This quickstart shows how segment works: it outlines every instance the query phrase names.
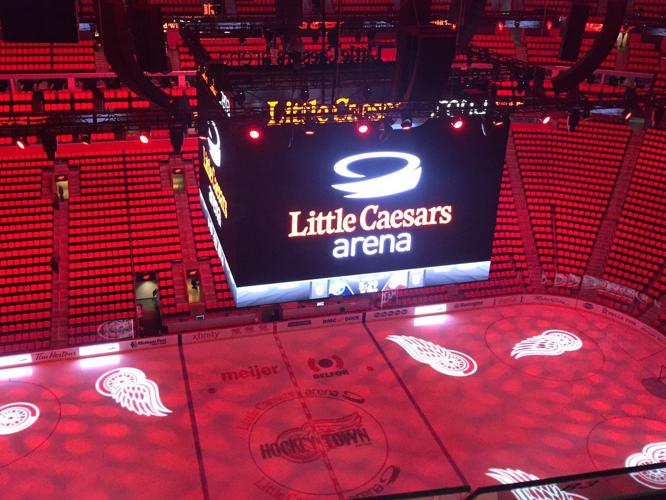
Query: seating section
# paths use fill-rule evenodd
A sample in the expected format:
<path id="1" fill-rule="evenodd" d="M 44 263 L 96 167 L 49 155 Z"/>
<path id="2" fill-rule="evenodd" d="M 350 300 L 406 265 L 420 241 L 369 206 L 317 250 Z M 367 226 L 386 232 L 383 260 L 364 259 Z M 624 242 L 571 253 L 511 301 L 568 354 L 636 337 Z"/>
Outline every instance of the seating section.
<path id="1" fill-rule="evenodd" d="M 528 287 L 527 268 L 524 247 L 517 218 L 514 198 L 509 179 L 507 168 L 505 165 L 501 185 L 491 260 L 490 276 L 488 281 L 482 282 L 461 284 L 460 288 L 465 298 L 492 296 L 515 293 L 523 293 L 532 289 Z"/>
<path id="2" fill-rule="evenodd" d="M 2 241 L 0 248 L 0 352 L 20 351 L 49 347 L 51 332 L 52 274 L 51 262 L 53 250 L 53 209 L 50 200 L 4 200 L 0 202 L 0 237 Z"/>
<path id="3" fill-rule="evenodd" d="M 237 17 L 270 17 L 275 16 L 276 13 L 274 0 L 235 0 L 236 11 Z"/>
<path id="4" fill-rule="evenodd" d="M 69 306 L 69 325 L 70 343 L 74 344 L 96 340 L 96 328 L 107 321 L 132 319 L 134 315 L 134 302 L 133 279 L 131 260 L 130 232 L 127 197 L 121 192 L 113 193 L 109 187 L 106 194 L 99 193 L 71 197 L 69 201 L 69 279 L 68 284 Z M 107 164 L 107 168 L 112 168 L 112 164 Z"/>
<path id="5" fill-rule="evenodd" d="M 57 72 L 95 72 L 95 57 L 93 41 L 85 40 L 78 43 L 10 43 L 0 42 L 0 73 L 34 73 Z"/>
<path id="6" fill-rule="evenodd" d="M 50 344 L 51 328 L 54 223 L 52 199 L 42 199 L 42 178 L 45 168 L 53 165 L 41 155 L 37 156 L 26 155 L 19 158 L 6 156 L 0 163 L 0 352 L 24 351 L 33 349 L 48 348 Z"/>
<path id="7" fill-rule="evenodd" d="M 234 303 L 232 295 L 225 278 L 222 264 L 213 245 L 209 230 L 203 215 L 199 199 L 199 193 L 197 189 L 188 189 L 187 193 L 194 237 L 195 246 L 197 257 L 201 260 L 209 259 L 211 264 L 212 277 L 215 291 L 215 299 L 206 298 L 206 307 L 220 308 L 233 307 Z"/>
<path id="8" fill-rule="evenodd" d="M 148 0 L 148 4 L 160 6 L 163 17 L 182 16 L 188 16 L 203 15 L 203 9 L 201 0 Z"/>
<path id="9" fill-rule="evenodd" d="M 157 272 L 159 277 L 164 276 L 163 306 L 171 308 L 175 303 L 170 266 L 172 262 L 182 260 L 182 255 L 173 192 L 163 189 L 159 165 L 169 159 L 169 146 L 163 141 L 157 141 L 163 143 L 153 148 L 101 151 L 97 149 L 86 156 L 81 152 L 67 154 L 70 167 L 79 169 L 80 196 L 71 196 L 69 206 L 69 244 L 70 250 L 69 303 L 69 320 L 71 343 L 77 343 L 95 340 L 97 326 L 107 321 L 134 318 L 134 275 L 149 272 Z"/>
<path id="10" fill-rule="evenodd" d="M 645 293 L 654 299 L 659 299 L 666 290 L 666 284 L 663 271 L 666 260 L 666 224 L 663 217 L 666 212 L 666 200 L 663 195 L 666 184 L 666 171 L 663 166 L 666 155 L 666 131 L 649 130 L 645 135 L 622 212 L 611 245 L 609 256 L 603 277 L 608 280 Z M 607 294 L 609 300 L 613 300 L 615 296 Z"/>
<path id="11" fill-rule="evenodd" d="M 666 13 L 666 7 L 664 4 L 663 0 L 634 0 L 633 7 L 634 16 L 638 18 L 663 20 Z"/>
<path id="12" fill-rule="evenodd" d="M 544 36 L 526 35 L 524 38 L 529 63 L 548 66 L 570 66 L 574 63 L 567 61 L 563 61 L 559 59 L 559 53 L 561 41 L 560 37 L 560 33 L 558 29 L 553 29 L 549 35 Z M 600 69 L 615 69 L 615 62 L 617 54 L 617 50 L 614 46 L 610 53 L 602 63 Z M 589 50 L 594 42 L 594 38 L 586 37 L 582 40 L 579 59 L 583 57 Z"/>
<path id="13" fill-rule="evenodd" d="M 621 164 L 631 130 L 623 125 L 600 122 L 581 122 L 575 132 L 568 132 L 562 119 L 555 129 L 537 124 L 514 126 L 513 137 L 538 255 L 545 277 L 552 283 L 556 272 L 580 275 L 584 274 L 601 221 L 606 211 Z"/>

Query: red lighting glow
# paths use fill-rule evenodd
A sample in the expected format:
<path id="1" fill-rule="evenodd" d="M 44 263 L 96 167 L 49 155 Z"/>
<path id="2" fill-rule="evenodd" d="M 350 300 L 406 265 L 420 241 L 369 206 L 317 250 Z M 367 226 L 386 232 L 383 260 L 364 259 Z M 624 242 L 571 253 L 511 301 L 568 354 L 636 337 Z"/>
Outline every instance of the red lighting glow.
<path id="1" fill-rule="evenodd" d="M 256 141 L 260 139 L 262 134 L 260 129 L 255 127 L 253 127 L 248 130 L 247 134 L 250 139 L 254 141 Z"/>
<path id="2" fill-rule="evenodd" d="M 460 118 L 456 118 L 452 123 L 452 127 L 457 130 L 463 128 L 464 124 L 463 120 Z"/>
<path id="3" fill-rule="evenodd" d="M 505 26 L 505 25 L 503 20 L 499 20 L 497 24 L 497 30 L 502 32 Z"/>
<path id="4" fill-rule="evenodd" d="M 357 133 L 361 135 L 365 135 L 369 133 L 370 129 L 370 126 L 366 123 L 361 123 L 357 124 L 356 129 Z"/>

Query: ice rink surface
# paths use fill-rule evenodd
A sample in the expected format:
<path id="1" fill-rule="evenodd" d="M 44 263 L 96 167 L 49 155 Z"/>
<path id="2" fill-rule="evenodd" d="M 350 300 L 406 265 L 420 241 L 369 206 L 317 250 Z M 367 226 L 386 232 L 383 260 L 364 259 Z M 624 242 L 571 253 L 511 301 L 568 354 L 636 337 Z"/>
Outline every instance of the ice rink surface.
<path id="1" fill-rule="evenodd" d="M 46 363 L 0 370 L 0 490 L 3 498 L 83 498 L 88 499 L 151 498 L 348 498 L 499 484 L 516 470 L 542 478 L 623 467 L 666 456 L 666 400 L 646 382 L 655 380 L 666 361 L 666 345 L 653 337 L 592 313 L 564 307 L 541 305 L 512 305 L 428 316 L 262 334 L 70 361 Z M 666 486 L 666 477 L 638 477 L 655 487 Z"/>

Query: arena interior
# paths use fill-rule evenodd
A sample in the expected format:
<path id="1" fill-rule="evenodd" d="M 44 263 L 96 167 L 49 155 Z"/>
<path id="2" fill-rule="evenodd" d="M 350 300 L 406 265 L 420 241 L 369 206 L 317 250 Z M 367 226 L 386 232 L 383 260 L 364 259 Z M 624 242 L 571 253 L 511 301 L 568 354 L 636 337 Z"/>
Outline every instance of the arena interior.
<path id="1" fill-rule="evenodd" d="M 0 486 L 3 498 L 423 498 L 544 499 L 665 497 L 666 482 L 666 1 L 650 0 L 3 0 L 0 11 Z M 387 172 L 377 160 L 392 158 Z"/>

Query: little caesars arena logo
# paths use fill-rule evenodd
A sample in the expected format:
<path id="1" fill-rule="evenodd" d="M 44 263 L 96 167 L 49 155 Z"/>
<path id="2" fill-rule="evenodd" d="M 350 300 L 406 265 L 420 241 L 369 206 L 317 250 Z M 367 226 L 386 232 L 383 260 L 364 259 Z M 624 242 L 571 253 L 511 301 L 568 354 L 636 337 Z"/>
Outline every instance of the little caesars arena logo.
<path id="1" fill-rule="evenodd" d="M 375 233 L 387 230 L 404 230 L 396 235 L 389 233 L 370 234 L 339 238 L 334 241 L 333 257 L 338 259 L 353 257 L 360 254 L 368 256 L 396 252 L 403 253 L 412 251 L 412 235 L 404 229 L 450 224 L 452 217 L 452 205 L 443 205 L 392 210 L 382 210 L 379 204 L 371 204 L 364 207 L 359 213 L 347 212 L 342 208 L 321 212 L 311 210 L 305 215 L 300 211 L 289 211 L 290 221 L 289 238 L 310 237 L 340 234 L 351 235 L 358 230 L 370 233 Z M 416 155 L 400 152 L 383 151 L 358 154 L 341 159 L 332 167 L 339 176 L 350 179 L 358 179 L 349 182 L 331 185 L 333 189 L 347 193 L 344 197 L 354 199 L 370 199 L 387 197 L 414 189 L 419 183 L 422 169 L 420 160 Z M 366 175 L 353 171 L 349 166 L 365 161 L 385 158 L 403 160 L 405 165 L 391 173 L 367 179 Z"/>
<path id="2" fill-rule="evenodd" d="M 254 484 L 258 488 L 276 498 L 288 498 L 305 495 L 342 495 L 353 498 L 376 495 L 399 477 L 400 469 L 394 465 L 387 465 L 388 453 L 387 437 L 379 421 L 363 407 L 365 399 L 355 393 L 329 390 L 313 389 L 304 391 L 302 395 L 289 392 L 260 403 L 242 419 L 239 428 L 248 432 L 249 447 L 252 458 L 264 477 Z M 304 413 L 302 404 L 306 404 L 310 414 Z"/>

